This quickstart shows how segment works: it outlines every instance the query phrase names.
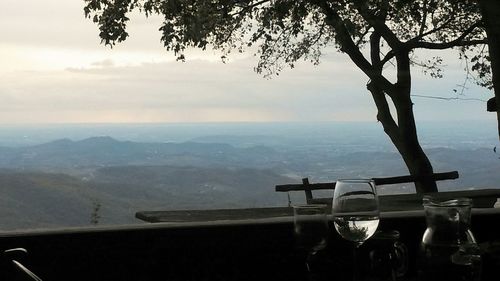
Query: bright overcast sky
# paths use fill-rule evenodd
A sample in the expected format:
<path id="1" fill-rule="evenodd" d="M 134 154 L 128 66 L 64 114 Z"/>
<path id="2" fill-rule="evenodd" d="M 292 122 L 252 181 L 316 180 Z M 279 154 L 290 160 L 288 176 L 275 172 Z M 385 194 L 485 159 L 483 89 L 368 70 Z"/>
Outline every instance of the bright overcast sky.
<path id="1" fill-rule="evenodd" d="M 250 53 L 232 58 L 228 64 L 222 64 L 214 52 L 193 51 L 189 56 L 187 63 L 175 62 L 174 55 L 163 50 L 158 30 L 161 20 L 134 16 L 129 25 L 130 39 L 112 49 L 100 44 L 97 27 L 83 15 L 83 0 L 1 0 L 0 8 L 0 123 L 10 123 L 169 122 L 288 121 L 375 121 L 375 109 L 366 87 L 367 78 L 348 61 L 344 55 L 329 50 L 318 67 L 305 63 L 292 70 L 286 70 L 278 77 L 268 80 L 252 71 L 258 60 Z M 447 101 L 414 97 L 417 120 L 436 120 L 495 119 L 494 115 L 485 111 L 486 103 L 479 101 Z M 448 60 L 444 79 L 433 80 L 414 69 L 413 94 L 454 97 L 453 89 L 464 80 L 463 68 L 458 61 Z M 491 92 L 469 84 L 464 98 L 476 98 L 485 100 L 492 96 Z"/>

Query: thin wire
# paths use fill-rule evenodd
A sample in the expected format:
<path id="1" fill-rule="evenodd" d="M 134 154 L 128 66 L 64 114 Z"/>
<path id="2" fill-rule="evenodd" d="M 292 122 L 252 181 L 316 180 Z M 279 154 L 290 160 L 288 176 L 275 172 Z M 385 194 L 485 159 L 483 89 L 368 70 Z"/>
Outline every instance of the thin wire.
<path id="1" fill-rule="evenodd" d="M 448 100 L 448 101 L 455 100 L 474 101 L 478 101 L 486 103 L 488 101 L 486 100 L 485 100 L 477 98 L 463 98 L 456 96 L 458 97 L 445 97 L 435 96 L 425 95 L 411 94 L 411 96 L 416 97 L 433 99 Z"/>

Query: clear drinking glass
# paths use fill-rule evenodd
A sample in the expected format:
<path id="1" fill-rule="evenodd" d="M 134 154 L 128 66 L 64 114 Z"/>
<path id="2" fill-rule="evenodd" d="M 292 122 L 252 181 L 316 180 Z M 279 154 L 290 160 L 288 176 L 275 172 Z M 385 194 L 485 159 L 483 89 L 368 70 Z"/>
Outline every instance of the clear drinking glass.
<path id="1" fill-rule="evenodd" d="M 327 205 L 323 204 L 311 204 L 309 205 L 299 205 L 293 206 L 294 214 L 294 232 L 297 246 L 300 250 L 305 251 L 306 255 L 305 261 L 308 272 L 310 271 L 310 266 L 311 258 L 320 250 L 325 248 L 327 244 L 328 232 L 327 209 Z"/>
<path id="2" fill-rule="evenodd" d="M 347 179 L 337 181 L 335 187 L 332 205 L 332 214 L 336 231 L 345 239 L 353 242 L 353 268 L 356 268 L 356 251 L 362 244 L 374 234 L 377 229 L 379 222 L 379 204 L 374 181 L 369 179 Z M 357 280 L 356 269 L 353 272 L 353 278 Z"/>

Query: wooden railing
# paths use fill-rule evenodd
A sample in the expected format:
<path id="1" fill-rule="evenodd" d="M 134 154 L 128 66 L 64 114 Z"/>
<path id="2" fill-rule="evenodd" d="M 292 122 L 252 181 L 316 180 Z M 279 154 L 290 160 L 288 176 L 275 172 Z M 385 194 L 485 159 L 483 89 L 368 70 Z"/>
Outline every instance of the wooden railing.
<path id="1" fill-rule="evenodd" d="M 274 189 L 278 192 L 301 191 L 305 191 L 306 200 L 309 205 L 311 203 L 324 202 L 325 198 L 313 198 L 312 191 L 315 190 L 334 190 L 336 182 L 322 183 L 310 183 L 308 178 L 302 178 L 302 184 L 294 184 L 276 185 Z M 384 185 L 397 184 L 415 182 L 423 178 L 431 178 L 436 181 L 449 180 L 456 179 L 460 177 L 457 171 L 451 171 L 453 172 L 435 173 L 431 175 L 417 177 L 411 175 L 391 177 L 376 178 L 372 178 L 377 186 Z M 328 200 L 332 200 L 329 198 L 325 199 Z"/>

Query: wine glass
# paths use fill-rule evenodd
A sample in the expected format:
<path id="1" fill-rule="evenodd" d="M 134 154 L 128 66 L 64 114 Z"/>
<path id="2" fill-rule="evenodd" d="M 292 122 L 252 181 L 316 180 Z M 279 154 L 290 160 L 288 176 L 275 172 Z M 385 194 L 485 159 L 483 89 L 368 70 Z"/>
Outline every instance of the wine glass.
<path id="1" fill-rule="evenodd" d="M 294 214 L 294 232 L 298 248 L 306 252 L 305 262 L 308 273 L 310 273 L 310 265 L 312 257 L 320 250 L 326 248 L 328 233 L 327 208 L 327 204 L 310 204 L 308 205 L 299 205 L 293 206 Z"/>
<path id="2" fill-rule="evenodd" d="M 362 244 L 374 234 L 377 229 L 379 222 L 379 204 L 374 181 L 369 179 L 346 179 L 337 181 L 335 187 L 332 205 L 332 214 L 335 228 L 338 233 L 345 239 L 353 242 L 353 269 L 356 264 L 356 251 Z M 357 270 L 353 270 L 353 279 L 357 280 Z"/>

